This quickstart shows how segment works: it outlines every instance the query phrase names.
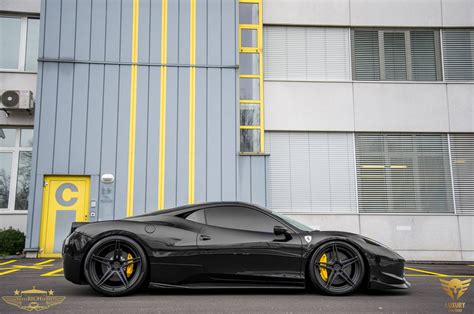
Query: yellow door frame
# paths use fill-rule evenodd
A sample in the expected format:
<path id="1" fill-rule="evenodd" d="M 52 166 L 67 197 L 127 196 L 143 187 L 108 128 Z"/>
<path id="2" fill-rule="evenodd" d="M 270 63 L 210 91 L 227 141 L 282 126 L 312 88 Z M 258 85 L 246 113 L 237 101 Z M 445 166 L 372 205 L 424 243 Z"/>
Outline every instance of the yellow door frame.
<path id="1" fill-rule="evenodd" d="M 44 252 L 46 247 L 51 247 L 51 243 L 54 247 L 55 232 L 51 233 L 46 232 L 49 230 L 55 230 L 56 218 L 56 209 L 53 216 L 49 214 L 52 213 L 52 209 L 49 208 L 51 199 L 52 192 L 54 193 L 57 191 L 51 191 L 51 182 L 53 181 L 74 182 L 81 181 L 85 182 L 85 191 L 80 191 L 84 197 L 83 208 L 76 208 L 76 221 L 87 221 L 89 213 L 90 185 L 90 176 L 56 176 L 52 175 L 50 176 L 44 176 L 43 198 L 41 210 L 40 237 L 38 257 L 43 258 L 61 258 L 61 253 Z"/>

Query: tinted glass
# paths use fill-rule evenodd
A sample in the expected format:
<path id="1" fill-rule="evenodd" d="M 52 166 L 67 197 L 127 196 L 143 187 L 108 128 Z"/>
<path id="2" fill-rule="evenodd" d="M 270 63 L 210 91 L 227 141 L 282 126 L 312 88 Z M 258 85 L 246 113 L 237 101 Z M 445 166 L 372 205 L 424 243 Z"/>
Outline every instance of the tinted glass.
<path id="1" fill-rule="evenodd" d="M 20 146 L 25 147 L 32 147 L 33 145 L 33 129 L 21 129 Z"/>
<path id="2" fill-rule="evenodd" d="M 0 68 L 7 69 L 18 69 L 19 54 L 20 42 L 21 20 L 20 18 L 0 17 Z"/>
<path id="3" fill-rule="evenodd" d="M 206 209 L 206 214 L 207 224 L 210 225 L 224 228 L 244 230 L 262 232 L 273 233 L 274 226 L 282 224 L 280 223 L 269 216 L 258 211 L 252 209 L 237 207 L 219 207 L 215 208 Z"/>
<path id="4" fill-rule="evenodd" d="M 205 221 L 204 210 L 199 210 L 192 213 L 186 217 L 186 220 L 192 221 L 198 223 L 205 224 Z"/>
<path id="5" fill-rule="evenodd" d="M 259 152 L 260 150 L 260 130 L 256 129 L 241 129 L 240 132 L 240 151 L 243 152 Z"/>
<path id="6" fill-rule="evenodd" d="M 11 147 L 15 146 L 16 134 L 16 129 L 12 129 L 0 128 L 0 147 Z"/>
<path id="7" fill-rule="evenodd" d="M 20 152 L 19 158 L 17 180 L 17 184 L 15 200 L 15 210 L 28 210 L 28 202 L 29 188 L 31 168 L 31 164 L 32 152 L 28 152 Z"/>
<path id="8" fill-rule="evenodd" d="M 258 4 L 250 3 L 240 3 L 239 6 L 239 23 L 242 24 L 257 24 L 259 23 L 258 18 Z"/>
<path id="9" fill-rule="evenodd" d="M 26 71 L 31 71 L 36 72 L 37 70 L 38 48 L 39 44 L 39 19 L 28 18 L 27 39 L 26 53 L 25 68 Z"/>
<path id="10" fill-rule="evenodd" d="M 0 208 L 8 208 L 8 204 L 10 191 L 10 183 L 12 159 L 12 153 L 1 152 L 0 155 Z"/>

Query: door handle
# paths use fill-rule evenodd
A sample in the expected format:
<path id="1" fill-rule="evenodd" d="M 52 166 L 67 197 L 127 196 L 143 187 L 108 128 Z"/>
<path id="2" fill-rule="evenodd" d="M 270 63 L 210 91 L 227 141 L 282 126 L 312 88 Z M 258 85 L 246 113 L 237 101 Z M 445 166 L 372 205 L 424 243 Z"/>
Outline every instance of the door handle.
<path id="1" fill-rule="evenodd" d="M 207 235 L 202 235 L 202 233 L 199 237 L 200 240 L 202 241 L 206 241 L 211 240 L 211 237 Z"/>

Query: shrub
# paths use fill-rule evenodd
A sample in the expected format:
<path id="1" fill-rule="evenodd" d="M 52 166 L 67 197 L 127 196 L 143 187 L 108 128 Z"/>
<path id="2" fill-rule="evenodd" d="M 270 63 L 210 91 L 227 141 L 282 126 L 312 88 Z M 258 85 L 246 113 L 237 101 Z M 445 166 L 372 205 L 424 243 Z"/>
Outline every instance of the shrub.
<path id="1" fill-rule="evenodd" d="M 25 242 L 25 234 L 18 230 L 13 229 L 11 228 L 0 230 L 0 256 L 5 255 L 14 255 L 23 251 Z"/>

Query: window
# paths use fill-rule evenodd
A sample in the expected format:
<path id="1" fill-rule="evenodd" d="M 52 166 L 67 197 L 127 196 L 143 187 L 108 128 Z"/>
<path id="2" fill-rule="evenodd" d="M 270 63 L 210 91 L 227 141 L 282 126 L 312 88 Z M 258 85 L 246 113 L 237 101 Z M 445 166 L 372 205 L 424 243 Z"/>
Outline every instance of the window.
<path id="1" fill-rule="evenodd" d="M 451 153 L 452 168 L 453 172 L 454 193 L 457 213 L 466 214 L 474 214 L 474 134 L 465 134 L 459 133 L 450 135 Z"/>
<path id="2" fill-rule="evenodd" d="M 402 134 L 356 133 L 356 160 L 358 189 L 359 211 L 367 213 L 376 212 L 409 213 L 423 212 L 446 213 L 454 213 L 452 194 L 448 141 L 446 134 Z"/>
<path id="3" fill-rule="evenodd" d="M 280 223 L 269 216 L 256 210 L 248 208 L 238 207 L 217 207 L 206 209 L 206 214 L 207 224 L 218 227 L 251 231 L 273 233 L 274 226 L 282 224 Z"/>
<path id="4" fill-rule="evenodd" d="M 266 138 L 266 151 L 270 154 L 268 174 L 269 178 L 268 189 L 268 201 L 271 209 L 282 212 L 357 212 L 353 133 L 293 132 L 268 132 Z"/>
<path id="5" fill-rule="evenodd" d="M 204 214 L 204 210 L 199 210 L 195 211 L 186 217 L 186 221 L 187 220 L 202 224 L 205 224 L 206 222 Z"/>
<path id="6" fill-rule="evenodd" d="M 26 17 L 0 16 L 0 44 L 2 48 L 0 51 L 0 70 L 19 71 L 28 71 L 37 72 L 37 63 L 39 39 L 39 19 Z"/>
<path id="7" fill-rule="evenodd" d="M 263 153 L 263 93 L 262 56 L 262 42 L 261 0 L 240 0 L 239 5 L 239 24 L 240 70 L 240 139 L 240 151 L 243 153 Z"/>
<path id="8" fill-rule="evenodd" d="M 404 81 L 408 80 L 421 81 L 434 81 L 442 79 L 441 70 L 441 56 L 439 40 L 439 32 L 435 30 L 385 30 L 357 29 L 352 31 L 353 80 L 374 81 L 380 80 L 397 81 Z"/>
<path id="9" fill-rule="evenodd" d="M 350 58 L 349 29 L 345 28 L 306 27 L 284 26 L 265 26 L 264 31 L 264 39 L 265 79 L 272 80 L 302 80 L 306 81 L 317 80 L 351 80 Z"/>
<path id="10" fill-rule="evenodd" d="M 0 128 L 0 212 L 5 211 L 24 210 L 28 210 L 28 198 L 30 181 L 32 153 L 33 133 L 33 129 Z"/>
<path id="11" fill-rule="evenodd" d="M 446 80 L 453 81 L 459 81 L 474 80 L 474 30 L 443 30 L 443 41 L 444 63 Z"/>

